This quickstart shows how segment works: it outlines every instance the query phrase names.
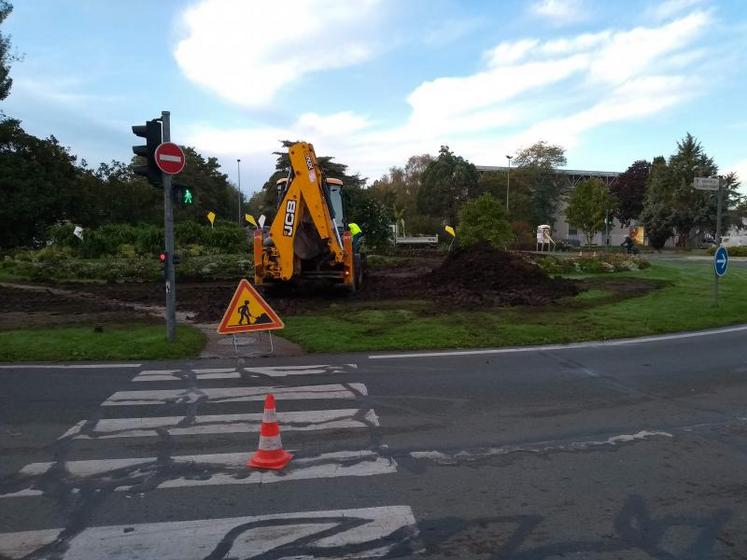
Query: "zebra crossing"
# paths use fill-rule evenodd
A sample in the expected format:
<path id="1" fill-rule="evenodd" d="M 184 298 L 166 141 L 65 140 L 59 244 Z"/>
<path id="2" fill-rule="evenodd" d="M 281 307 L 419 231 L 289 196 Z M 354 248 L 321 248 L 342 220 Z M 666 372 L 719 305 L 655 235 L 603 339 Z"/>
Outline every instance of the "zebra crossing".
<path id="1" fill-rule="evenodd" d="M 141 370 L 131 379 L 132 387 L 109 395 L 94 415 L 71 426 L 56 440 L 54 461 L 29 463 L 0 485 L 0 508 L 28 508 L 38 501 L 51 501 L 72 511 L 63 523 L 0 534 L 0 560 L 23 558 L 73 560 L 94 558 L 184 560 L 233 558 L 377 558 L 410 555 L 418 551 L 418 536 L 413 511 L 405 504 L 383 505 L 375 502 L 356 508 L 312 508 L 313 501 L 302 501 L 302 511 L 265 511 L 251 499 L 241 503 L 241 514 L 200 516 L 195 493 L 232 488 L 259 500 L 283 485 L 314 485 L 330 479 L 351 481 L 396 474 L 396 460 L 382 454 L 378 436 L 379 416 L 365 403 L 369 391 L 363 383 L 335 382 L 334 378 L 355 372 L 356 364 L 331 365 Z M 249 470 L 245 465 L 262 422 L 261 404 L 267 393 L 273 393 L 281 405 L 278 413 L 285 443 L 297 458 L 282 472 Z M 108 511 L 104 522 L 96 522 L 96 511 L 109 501 L 136 497 L 142 501 L 143 514 L 169 500 L 169 492 L 177 492 L 189 511 L 196 512 L 190 518 L 141 520 L 134 512 L 119 519 Z M 341 447 L 355 441 L 355 449 L 319 449 L 318 439 L 339 438 Z M 237 406 L 252 412 L 236 412 Z"/>

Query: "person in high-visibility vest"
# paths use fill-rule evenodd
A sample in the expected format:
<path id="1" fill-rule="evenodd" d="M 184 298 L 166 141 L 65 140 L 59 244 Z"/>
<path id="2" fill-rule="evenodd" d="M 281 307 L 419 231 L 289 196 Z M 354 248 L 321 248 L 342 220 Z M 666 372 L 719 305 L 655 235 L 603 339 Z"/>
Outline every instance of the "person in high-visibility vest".
<path id="1" fill-rule="evenodd" d="M 363 241 L 363 237 L 364 237 L 362 229 L 355 223 L 349 223 L 348 228 L 351 234 L 352 238 L 353 249 L 354 253 L 357 253 L 359 248 Z"/>

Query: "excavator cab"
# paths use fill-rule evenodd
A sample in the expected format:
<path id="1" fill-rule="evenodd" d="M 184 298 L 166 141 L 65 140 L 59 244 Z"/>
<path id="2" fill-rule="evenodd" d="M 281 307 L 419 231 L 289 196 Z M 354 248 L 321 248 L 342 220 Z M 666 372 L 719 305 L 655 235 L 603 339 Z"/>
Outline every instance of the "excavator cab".
<path id="1" fill-rule="evenodd" d="M 363 280 L 365 258 L 357 245 L 354 249 L 350 232 L 346 230 L 346 219 L 342 193 L 343 183 L 340 179 L 326 178 L 318 165 L 312 144 L 300 142 L 289 147 L 291 166 L 288 178 L 279 179 L 276 183 L 277 212 L 269 229 L 256 230 L 254 241 L 255 283 L 262 286 L 317 281 L 341 285 L 353 292 L 359 288 Z"/>
<path id="2" fill-rule="evenodd" d="M 342 193 L 343 182 L 341 180 L 334 178 L 326 178 L 326 187 L 334 220 L 341 235 L 345 228 L 346 223 L 344 209 Z"/>

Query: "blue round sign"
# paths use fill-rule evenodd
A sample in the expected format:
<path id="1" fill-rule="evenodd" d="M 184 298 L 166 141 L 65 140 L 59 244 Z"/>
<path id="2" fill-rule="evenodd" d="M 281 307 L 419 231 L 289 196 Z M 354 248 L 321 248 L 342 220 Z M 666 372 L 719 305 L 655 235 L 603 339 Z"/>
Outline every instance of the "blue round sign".
<path id="1" fill-rule="evenodd" d="M 716 251 L 714 255 L 714 267 L 715 273 L 718 277 L 722 277 L 726 274 L 728 266 L 728 253 L 726 248 L 721 246 Z"/>

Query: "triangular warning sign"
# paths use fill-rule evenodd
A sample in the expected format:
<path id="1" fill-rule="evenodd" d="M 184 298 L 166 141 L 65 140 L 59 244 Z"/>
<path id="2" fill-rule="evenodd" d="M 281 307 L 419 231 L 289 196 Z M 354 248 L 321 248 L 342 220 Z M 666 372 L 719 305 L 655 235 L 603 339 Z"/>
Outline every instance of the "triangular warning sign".
<path id="1" fill-rule="evenodd" d="M 242 279 L 239 284 L 223 317 L 217 330 L 218 334 L 232 334 L 255 331 L 280 329 L 284 328 L 284 324 L 275 312 L 250 283 L 246 279 Z"/>

